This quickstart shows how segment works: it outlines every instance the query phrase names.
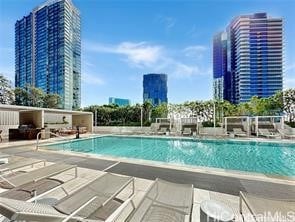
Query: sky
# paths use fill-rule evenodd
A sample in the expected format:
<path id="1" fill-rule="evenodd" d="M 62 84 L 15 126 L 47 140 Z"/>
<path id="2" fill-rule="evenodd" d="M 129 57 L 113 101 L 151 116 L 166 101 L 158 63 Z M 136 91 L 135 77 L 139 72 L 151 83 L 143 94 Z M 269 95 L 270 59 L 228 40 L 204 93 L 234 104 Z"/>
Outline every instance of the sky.
<path id="1" fill-rule="evenodd" d="M 211 99 L 213 91 L 212 86 L 212 39 L 214 34 L 225 29 L 229 22 L 236 16 L 243 14 L 250 14 L 258 12 L 266 12 L 273 17 L 283 17 L 284 23 L 285 56 L 284 63 L 285 70 L 284 75 L 284 88 L 295 87 L 295 0 L 197 0 L 193 1 L 182 0 L 72 0 L 75 6 L 79 9 L 81 14 L 82 72 L 82 107 L 93 104 L 107 104 L 109 97 L 129 98 L 133 104 L 142 102 L 142 87 L 143 73 L 166 73 L 168 77 L 168 99 L 170 103 L 180 103 L 186 101 Z M 26 15 L 35 7 L 45 0 L 0 0 L 0 72 L 13 81 L 14 77 L 14 25 L 16 21 Z"/>

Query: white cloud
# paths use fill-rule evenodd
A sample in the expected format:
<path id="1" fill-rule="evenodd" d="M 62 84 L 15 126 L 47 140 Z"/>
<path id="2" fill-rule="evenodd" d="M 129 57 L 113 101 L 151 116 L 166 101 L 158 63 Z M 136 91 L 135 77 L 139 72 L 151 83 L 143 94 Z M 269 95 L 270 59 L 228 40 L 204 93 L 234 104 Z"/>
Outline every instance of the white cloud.
<path id="1" fill-rule="evenodd" d="M 295 70 L 295 62 L 292 64 L 286 65 L 286 69 L 285 67 L 286 71 Z"/>
<path id="2" fill-rule="evenodd" d="M 160 45 L 150 44 L 146 42 L 130 42 L 126 41 L 118 44 L 113 45 L 109 45 L 98 43 L 88 43 L 84 44 L 86 51 L 90 51 L 100 53 L 110 53 L 115 54 L 122 55 L 124 59 L 129 66 L 139 68 L 143 70 L 143 72 L 150 72 L 167 73 L 170 77 L 179 79 L 180 78 L 189 78 L 198 75 L 204 75 L 208 74 L 208 68 L 198 62 L 194 60 L 194 62 L 184 61 L 188 59 L 181 59 L 177 58 L 167 51 L 164 46 Z M 199 45 L 195 45 L 193 46 L 189 46 L 185 48 L 180 50 L 180 54 L 190 54 L 194 54 L 194 56 L 197 52 L 202 53 L 207 50 L 207 47 Z M 179 53 L 176 54 L 179 56 Z"/>
<path id="3" fill-rule="evenodd" d="M 185 55 L 185 56 L 190 57 L 198 58 L 199 59 L 203 57 L 203 54 L 206 50 L 207 52 L 207 47 L 206 47 L 202 45 L 192 45 L 194 46 L 189 46 L 184 49 L 183 51 Z"/>
<path id="4" fill-rule="evenodd" d="M 95 64 L 85 61 L 84 60 L 84 65 L 88 67 L 95 67 Z"/>
<path id="5" fill-rule="evenodd" d="M 287 64 L 285 70 L 286 70 L 286 74 L 284 80 L 285 84 L 285 88 L 295 88 L 295 74 L 294 76 L 295 70 L 295 62 Z"/>
<path id="6" fill-rule="evenodd" d="M 104 85 L 105 83 L 105 81 L 97 75 L 86 73 L 88 72 L 83 72 L 82 75 L 81 80 L 82 78 L 82 82 L 83 82 L 90 85 Z"/>
<path id="7" fill-rule="evenodd" d="M 196 25 L 192 25 L 194 26 L 187 32 L 187 35 L 191 37 L 191 38 L 195 38 L 199 37 L 200 33 L 200 30 Z"/>
<path id="8" fill-rule="evenodd" d="M 175 26 L 176 23 L 176 19 L 172 17 L 160 15 L 159 14 L 156 18 L 156 21 L 164 24 L 165 26 L 166 31 L 168 31 Z"/>
<path id="9" fill-rule="evenodd" d="M 126 55 L 131 62 L 138 65 L 149 65 L 154 63 L 158 61 L 162 52 L 162 48 L 159 46 L 148 45 L 148 44 L 144 42 L 136 43 L 126 42 L 122 42 L 124 43 L 119 44 L 116 50 L 119 53 Z"/>
<path id="10" fill-rule="evenodd" d="M 185 78 L 190 78 L 194 76 L 207 75 L 208 73 L 208 69 L 206 69 L 197 64 L 186 64 L 182 62 L 174 61 L 172 61 L 170 65 L 169 65 L 171 68 L 170 74 L 171 73 L 173 78 L 178 78 L 176 79 Z"/>
<path id="11" fill-rule="evenodd" d="M 285 88 L 288 88 L 286 89 L 291 88 L 295 88 L 295 78 L 287 78 L 285 81 Z"/>
<path id="12" fill-rule="evenodd" d="M 150 45 L 145 42 L 140 42 L 136 43 L 132 42 L 123 42 L 117 45 L 109 45 L 93 43 L 86 43 L 84 48 L 88 51 L 93 51 L 101 53 L 101 52 L 118 54 L 126 56 L 128 61 L 130 65 L 141 66 L 145 66 L 150 65 L 158 61 L 159 58 L 162 53 L 162 49 L 161 46 L 155 45 Z"/>

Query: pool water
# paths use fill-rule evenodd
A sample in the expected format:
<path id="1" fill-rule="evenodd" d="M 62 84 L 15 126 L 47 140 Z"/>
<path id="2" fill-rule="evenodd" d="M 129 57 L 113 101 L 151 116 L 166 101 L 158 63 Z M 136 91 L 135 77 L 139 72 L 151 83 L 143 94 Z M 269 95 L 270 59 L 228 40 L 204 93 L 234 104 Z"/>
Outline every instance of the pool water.
<path id="1" fill-rule="evenodd" d="M 107 156 L 132 158 L 165 162 L 172 164 L 210 167 L 226 169 L 253 172 L 275 175 L 290 176 L 295 176 L 295 144 L 255 142 L 243 142 L 224 140 L 201 140 L 157 138 L 108 136 L 79 140 L 74 140 L 70 142 L 48 145 L 47 148 L 52 149 L 68 150 L 77 152 L 98 154 Z"/>

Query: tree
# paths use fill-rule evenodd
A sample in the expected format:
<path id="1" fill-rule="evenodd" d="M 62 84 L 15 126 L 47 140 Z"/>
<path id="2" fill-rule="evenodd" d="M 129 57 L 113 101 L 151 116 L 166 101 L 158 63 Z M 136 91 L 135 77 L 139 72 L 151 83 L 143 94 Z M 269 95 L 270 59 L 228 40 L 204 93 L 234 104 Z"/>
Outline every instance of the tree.
<path id="1" fill-rule="evenodd" d="M 153 122 L 157 119 L 155 118 L 167 118 L 168 112 L 168 108 L 166 103 L 163 103 L 153 108 L 151 112 L 151 118 Z"/>
<path id="2" fill-rule="evenodd" d="M 28 93 L 29 91 L 28 98 L 28 104 L 29 106 L 38 107 L 43 107 L 43 103 L 45 95 L 42 89 L 34 87 L 30 86 L 32 87 L 28 87 Z"/>
<path id="3" fill-rule="evenodd" d="M 152 103 L 150 101 L 146 101 L 142 104 L 143 114 L 143 118 L 144 122 L 149 122 L 150 120 L 151 111 L 153 107 Z"/>
<path id="4" fill-rule="evenodd" d="M 286 114 L 287 114 L 290 123 L 291 122 L 295 122 L 295 89 L 291 88 L 293 89 L 289 89 L 283 92 L 284 107 L 283 107 Z"/>
<path id="5" fill-rule="evenodd" d="M 14 101 L 14 92 L 12 88 L 12 83 L 2 74 L 0 74 L 0 103 L 3 104 L 12 104 Z"/>
<path id="6" fill-rule="evenodd" d="M 61 97 L 57 94 L 46 94 L 44 97 L 43 107 L 46 108 L 59 108 L 60 98 Z"/>
<path id="7" fill-rule="evenodd" d="M 27 106 L 28 104 L 28 92 L 23 88 L 16 87 L 14 91 L 15 97 L 15 104 L 18 105 Z"/>

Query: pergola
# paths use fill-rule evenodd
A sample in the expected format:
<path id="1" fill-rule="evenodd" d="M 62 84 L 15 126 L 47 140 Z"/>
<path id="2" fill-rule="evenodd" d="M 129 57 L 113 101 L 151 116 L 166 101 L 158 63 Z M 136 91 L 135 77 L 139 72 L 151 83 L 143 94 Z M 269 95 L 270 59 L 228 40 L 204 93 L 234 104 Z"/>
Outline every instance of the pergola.
<path id="1" fill-rule="evenodd" d="M 282 130 L 284 127 L 284 117 L 282 116 L 252 116 L 254 117 L 246 116 L 232 116 L 228 117 L 224 117 L 224 124 L 225 130 L 227 133 L 229 126 L 228 128 L 229 124 L 232 128 L 237 127 L 237 128 L 244 127 L 246 131 L 248 136 L 250 136 L 252 130 L 250 126 L 254 126 L 253 131 L 256 135 L 257 136 L 259 136 L 259 126 L 265 126 L 263 127 L 270 126 L 275 127 L 276 120 L 278 120 L 279 126 Z"/>
<path id="2" fill-rule="evenodd" d="M 198 131 L 198 118 L 196 117 L 187 117 L 186 118 L 182 118 L 180 119 L 181 127 L 182 131 L 184 127 L 188 127 L 192 129 L 193 131 L 195 127 L 196 131 Z"/>
<path id="3" fill-rule="evenodd" d="M 281 129 L 285 128 L 284 127 L 284 117 L 282 116 L 253 116 L 255 117 L 250 117 L 251 124 L 253 124 L 254 122 L 255 128 L 255 133 L 258 138 L 259 134 L 259 126 L 266 125 L 266 124 L 274 126 L 276 121 L 274 120 L 279 120 L 278 122 L 280 126 Z M 261 121 L 262 120 L 264 121 Z"/>
<path id="4" fill-rule="evenodd" d="M 248 116 L 232 116 L 228 117 L 224 117 L 224 122 L 225 132 L 228 132 L 228 128 L 229 124 L 232 128 L 238 127 L 236 128 L 241 128 L 241 127 L 245 128 L 246 131 L 248 136 L 250 136 L 251 131 L 250 124 L 250 117 Z"/>
<path id="5" fill-rule="evenodd" d="M 169 130 L 171 130 L 172 126 L 172 122 L 170 118 L 156 118 L 156 122 L 159 126 L 160 129 L 162 127 L 160 126 L 169 127 Z"/>
<path id="6" fill-rule="evenodd" d="M 67 124 L 72 127 L 75 126 L 87 127 L 88 132 L 93 132 L 93 115 L 91 112 L 73 111 L 68 110 L 54 109 L 34 107 L 0 104 L 0 129 L 3 128 L 5 134 L 8 130 L 7 128 L 17 127 L 19 125 L 26 124 L 29 122 L 35 125 L 36 128 L 45 128 L 45 121 L 46 115 L 56 116 L 60 115 L 61 116 L 70 116 L 70 122 Z"/>

